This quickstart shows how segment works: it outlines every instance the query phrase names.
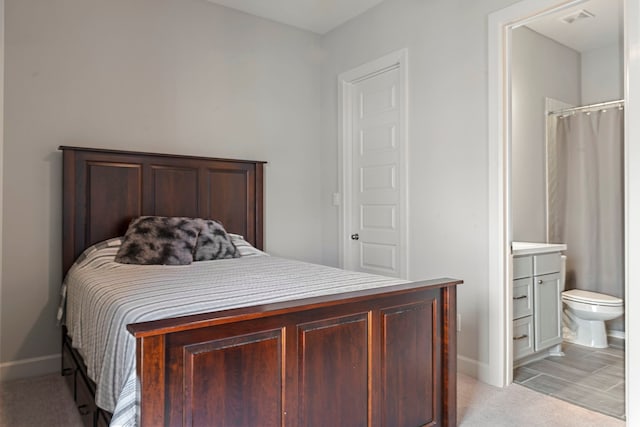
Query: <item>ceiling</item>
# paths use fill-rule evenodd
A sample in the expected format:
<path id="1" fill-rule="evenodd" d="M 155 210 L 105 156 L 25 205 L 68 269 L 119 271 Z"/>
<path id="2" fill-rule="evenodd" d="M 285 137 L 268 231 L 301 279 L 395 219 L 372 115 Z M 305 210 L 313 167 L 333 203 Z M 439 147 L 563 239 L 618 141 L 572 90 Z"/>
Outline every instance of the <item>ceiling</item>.
<path id="1" fill-rule="evenodd" d="M 384 0 L 207 0 L 213 3 L 231 8 L 257 16 L 293 26 L 319 34 L 324 34 L 382 2 Z"/>
<path id="2" fill-rule="evenodd" d="M 551 14 L 527 24 L 529 28 L 579 52 L 583 52 L 617 43 L 621 43 L 623 26 L 623 12 L 621 0 L 590 0 Z M 594 16 L 592 18 L 578 19 L 571 24 L 563 22 L 562 18 L 574 15 L 583 9 Z"/>
<path id="3" fill-rule="evenodd" d="M 621 42 L 622 26 L 622 9 L 621 0 L 590 0 L 551 14 L 527 24 L 529 28 L 579 52 L 583 52 Z M 383 0 L 207 0 L 213 3 L 319 34 L 324 34 L 382 2 Z M 576 20 L 573 24 L 564 23 L 561 18 L 583 9 L 594 15 L 593 18 Z"/>

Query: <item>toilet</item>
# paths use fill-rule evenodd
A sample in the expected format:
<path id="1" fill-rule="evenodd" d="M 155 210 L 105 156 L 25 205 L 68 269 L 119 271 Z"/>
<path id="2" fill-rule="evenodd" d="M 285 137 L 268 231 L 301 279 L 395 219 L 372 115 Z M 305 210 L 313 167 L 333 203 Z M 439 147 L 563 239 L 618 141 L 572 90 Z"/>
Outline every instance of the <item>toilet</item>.
<path id="1" fill-rule="evenodd" d="M 605 321 L 615 319 L 623 314 L 623 299 L 595 292 L 576 289 L 562 291 L 562 300 L 564 304 L 564 341 L 595 348 L 606 348 L 608 345 Z M 564 289 L 566 272 L 566 256 L 562 255 L 561 260 L 561 271 L 562 289 Z"/>

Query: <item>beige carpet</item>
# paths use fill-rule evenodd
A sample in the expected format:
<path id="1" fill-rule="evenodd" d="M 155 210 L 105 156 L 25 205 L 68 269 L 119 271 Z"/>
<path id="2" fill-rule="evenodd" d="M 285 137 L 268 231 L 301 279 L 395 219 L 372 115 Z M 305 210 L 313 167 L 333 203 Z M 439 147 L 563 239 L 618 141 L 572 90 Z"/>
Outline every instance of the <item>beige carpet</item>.
<path id="1" fill-rule="evenodd" d="M 537 426 L 552 427 L 621 427 L 625 425 L 624 421 L 579 407 L 515 384 L 503 389 L 493 387 L 477 381 L 471 377 L 458 374 L 458 422 L 459 426 L 479 427 L 486 426 L 497 427 L 502 426 L 533 427 Z"/>
<path id="2" fill-rule="evenodd" d="M 500 426 L 519 427 L 536 426 L 587 427 L 591 426 L 606 427 L 620 427 L 626 425 L 623 421 L 590 411 L 538 393 L 516 384 L 504 389 L 495 388 L 478 382 L 470 377 L 463 375 L 458 376 L 458 420 L 460 426 L 478 427 L 485 426 L 496 427 Z M 63 380 L 59 375 L 48 375 L 42 377 L 0 384 L 0 427 L 81 427 L 82 425 L 71 397 Z"/>
<path id="3" fill-rule="evenodd" d="M 82 422 L 73 401 L 73 398 L 62 376 L 57 374 L 16 381 L 0 383 L 0 427 L 82 427 Z"/>

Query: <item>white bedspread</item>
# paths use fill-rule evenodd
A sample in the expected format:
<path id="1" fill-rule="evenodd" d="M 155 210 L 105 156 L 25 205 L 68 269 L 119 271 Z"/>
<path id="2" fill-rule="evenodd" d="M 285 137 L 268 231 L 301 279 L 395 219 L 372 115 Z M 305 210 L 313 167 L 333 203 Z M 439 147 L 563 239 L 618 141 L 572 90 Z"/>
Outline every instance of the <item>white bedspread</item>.
<path id="1" fill-rule="evenodd" d="M 318 265 L 266 256 L 257 256 L 223 260 L 196 262 L 187 266 L 141 266 L 118 264 L 113 261 L 119 243 L 113 240 L 111 244 L 85 254 L 70 270 L 63 289 L 63 308 L 66 295 L 66 325 L 73 343 L 85 360 L 89 377 L 97 383 L 96 405 L 114 414 L 111 426 L 134 426 L 138 424 L 138 394 L 135 372 L 135 339 L 126 329 L 126 324 L 199 313 L 367 289 L 404 283 L 402 280 L 346 271 Z"/>

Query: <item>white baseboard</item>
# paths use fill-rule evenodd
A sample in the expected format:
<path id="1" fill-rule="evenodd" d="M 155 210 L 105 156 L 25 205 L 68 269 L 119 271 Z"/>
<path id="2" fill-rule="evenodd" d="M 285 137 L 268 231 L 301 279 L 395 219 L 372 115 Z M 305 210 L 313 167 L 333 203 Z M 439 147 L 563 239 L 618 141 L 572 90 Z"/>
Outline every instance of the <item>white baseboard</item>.
<path id="1" fill-rule="evenodd" d="M 0 363 L 0 381 L 8 381 L 59 372 L 61 368 L 61 354 L 55 354 L 53 355 L 23 359 L 15 361 Z"/>
<path id="2" fill-rule="evenodd" d="M 462 356 L 458 355 L 457 362 L 458 372 L 468 375 L 488 384 L 490 383 L 489 366 L 488 364 L 479 362 L 479 361 Z"/>
<path id="3" fill-rule="evenodd" d="M 607 333 L 608 336 L 611 337 L 620 339 L 624 340 L 625 338 L 625 333 L 624 331 L 612 330 L 608 330 Z"/>

